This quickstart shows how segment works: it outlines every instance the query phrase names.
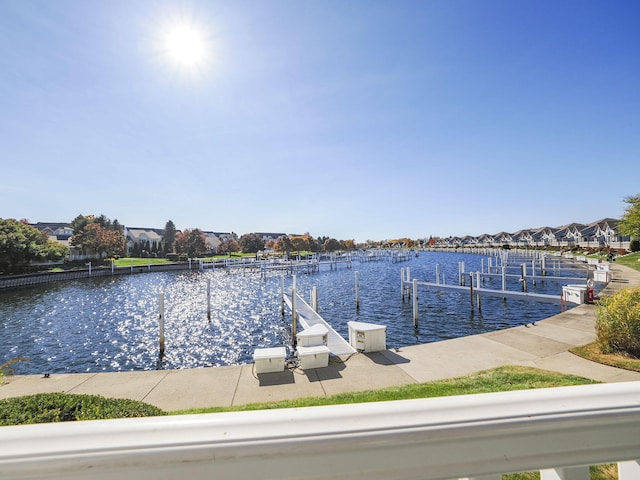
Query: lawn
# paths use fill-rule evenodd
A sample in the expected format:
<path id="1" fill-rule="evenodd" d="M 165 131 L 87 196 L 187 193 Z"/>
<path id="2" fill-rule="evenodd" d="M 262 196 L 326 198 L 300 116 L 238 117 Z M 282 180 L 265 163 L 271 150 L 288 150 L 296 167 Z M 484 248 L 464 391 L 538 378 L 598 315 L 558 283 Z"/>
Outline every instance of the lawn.
<path id="1" fill-rule="evenodd" d="M 640 252 L 636 252 L 623 256 L 619 256 L 615 258 L 615 262 L 632 268 L 636 270 L 640 271 Z"/>
<path id="2" fill-rule="evenodd" d="M 115 260 L 115 267 L 129 267 L 133 265 L 134 267 L 152 265 L 162 265 L 175 263 L 165 258 L 130 258 L 126 257 Z"/>
<path id="3" fill-rule="evenodd" d="M 599 348 L 596 342 L 580 347 L 575 347 L 569 350 L 572 353 L 586 359 L 602 364 L 636 372 L 640 372 L 640 359 L 635 358 L 618 354 L 607 354 L 601 353 Z"/>

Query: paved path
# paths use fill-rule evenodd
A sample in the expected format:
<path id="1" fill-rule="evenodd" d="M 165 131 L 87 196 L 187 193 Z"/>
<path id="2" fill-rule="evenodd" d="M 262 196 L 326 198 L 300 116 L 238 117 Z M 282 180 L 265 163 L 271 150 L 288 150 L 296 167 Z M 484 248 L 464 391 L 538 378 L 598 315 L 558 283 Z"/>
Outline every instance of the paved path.
<path id="1" fill-rule="evenodd" d="M 236 366 L 160 371 L 73 374 L 52 374 L 49 379 L 36 375 L 8 377 L 0 388 L 0 399 L 42 392 L 61 392 L 95 394 L 139 400 L 155 405 L 167 411 L 203 407 L 237 405 L 334 394 L 450 378 L 505 365 L 522 365 L 581 376 L 604 382 L 640 381 L 640 374 L 587 361 L 568 352 L 571 347 L 587 344 L 595 340 L 595 318 L 593 305 L 581 305 L 530 326 L 522 326 L 484 334 L 374 353 L 332 358 L 329 367 L 305 372 L 299 369 L 277 373 L 255 375 L 252 364 Z M 624 287 L 640 286 L 640 272 L 613 263 L 613 280 L 603 293 L 610 294 Z"/>

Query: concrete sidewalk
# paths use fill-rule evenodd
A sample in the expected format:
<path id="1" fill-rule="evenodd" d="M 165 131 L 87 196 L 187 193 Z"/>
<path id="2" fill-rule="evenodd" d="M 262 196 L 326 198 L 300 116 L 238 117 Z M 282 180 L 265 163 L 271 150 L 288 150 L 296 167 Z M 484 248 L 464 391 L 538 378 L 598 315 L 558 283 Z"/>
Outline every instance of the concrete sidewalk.
<path id="1" fill-rule="evenodd" d="M 595 341 L 595 314 L 593 305 L 581 305 L 535 324 L 451 340 L 368 354 L 359 353 L 346 357 L 334 357 L 327 368 L 304 371 L 297 369 L 276 373 L 256 375 L 253 364 L 234 366 L 178 370 L 73 374 L 53 374 L 48 378 L 35 375 L 5 377 L 5 383 L 0 386 L 0 399 L 44 392 L 59 392 L 91 394 L 144 401 L 167 411 L 205 407 L 238 405 L 335 394 L 450 378 L 505 365 L 521 365 L 581 376 L 604 382 L 640 381 L 640 374 L 588 361 L 567 352 L 571 348 Z M 625 287 L 640 286 L 640 272 L 623 266 L 612 264 L 613 280 L 604 291 L 605 296 Z"/>

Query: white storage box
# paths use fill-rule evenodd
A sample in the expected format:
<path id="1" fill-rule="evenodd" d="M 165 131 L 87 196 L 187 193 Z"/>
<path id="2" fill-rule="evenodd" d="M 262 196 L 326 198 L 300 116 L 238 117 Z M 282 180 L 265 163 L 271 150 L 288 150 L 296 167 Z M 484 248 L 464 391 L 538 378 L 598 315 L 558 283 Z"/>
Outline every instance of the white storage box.
<path id="1" fill-rule="evenodd" d="M 349 333 L 349 342 L 351 346 L 357 350 L 367 352 L 374 352 L 384 350 L 386 350 L 386 326 L 368 323 L 352 321 L 348 321 Z"/>
<path id="2" fill-rule="evenodd" d="M 255 349 L 253 357 L 255 365 L 255 374 L 278 372 L 284 371 L 286 355 L 286 347 L 275 347 L 273 348 L 267 348 Z"/>
<path id="3" fill-rule="evenodd" d="M 316 324 L 307 329 L 302 331 L 297 334 L 297 345 L 305 347 L 321 345 L 327 345 L 327 341 L 328 329 L 320 324 Z"/>
<path id="4" fill-rule="evenodd" d="M 606 270 L 601 270 L 599 269 L 595 271 L 593 276 L 594 282 L 607 283 L 611 282 L 610 281 L 610 271 Z"/>
<path id="5" fill-rule="evenodd" d="M 302 346 L 297 346 L 297 354 L 300 361 L 301 368 L 304 370 L 327 367 L 330 352 L 329 348 L 323 345 L 318 346 L 310 346 L 306 347 Z"/>
<path id="6" fill-rule="evenodd" d="M 602 263 L 600 263 L 596 265 L 596 269 L 599 271 L 610 271 L 610 263 L 606 262 Z"/>
<path id="7" fill-rule="evenodd" d="M 565 285 L 562 287 L 563 297 L 564 301 L 569 302 L 576 304 L 581 304 L 586 303 L 587 285 Z"/>

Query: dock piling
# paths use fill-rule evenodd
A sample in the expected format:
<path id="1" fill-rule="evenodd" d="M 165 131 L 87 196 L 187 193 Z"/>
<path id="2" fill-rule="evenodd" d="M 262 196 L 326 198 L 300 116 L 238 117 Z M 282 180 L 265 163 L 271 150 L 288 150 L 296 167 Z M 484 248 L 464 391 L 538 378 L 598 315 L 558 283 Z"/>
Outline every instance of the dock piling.
<path id="1" fill-rule="evenodd" d="M 418 327 L 418 300 L 417 287 L 418 289 L 417 279 L 414 278 L 412 282 L 413 296 L 413 318 L 414 328 L 417 329 Z"/>
<path id="2" fill-rule="evenodd" d="M 160 293 L 158 296 L 159 310 L 159 355 L 161 359 L 164 355 L 165 347 L 164 322 L 164 293 Z"/>

